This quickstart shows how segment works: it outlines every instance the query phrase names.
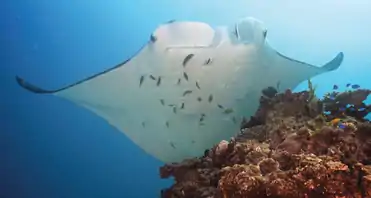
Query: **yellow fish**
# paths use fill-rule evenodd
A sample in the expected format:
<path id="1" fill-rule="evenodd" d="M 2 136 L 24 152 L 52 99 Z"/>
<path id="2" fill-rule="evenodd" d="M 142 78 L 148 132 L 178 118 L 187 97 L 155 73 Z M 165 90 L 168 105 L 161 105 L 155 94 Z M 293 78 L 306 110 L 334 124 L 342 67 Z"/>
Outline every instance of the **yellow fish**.
<path id="1" fill-rule="evenodd" d="M 333 125 L 338 125 L 341 120 L 340 118 L 336 118 L 332 120 L 329 122 Z"/>

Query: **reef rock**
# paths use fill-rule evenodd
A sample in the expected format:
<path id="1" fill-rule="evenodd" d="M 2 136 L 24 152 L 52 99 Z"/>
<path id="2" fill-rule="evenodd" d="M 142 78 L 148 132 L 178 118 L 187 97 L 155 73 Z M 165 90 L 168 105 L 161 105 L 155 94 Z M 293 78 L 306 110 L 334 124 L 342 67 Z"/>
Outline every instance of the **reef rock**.
<path id="1" fill-rule="evenodd" d="M 371 123 L 364 118 L 369 112 L 371 108 L 363 102 L 371 92 L 370 90 L 359 90 L 328 94 L 322 99 L 317 99 L 311 90 L 295 93 L 288 90 L 284 93 L 271 95 L 263 93 L 258 111 L 249 121 L 241 124 L 241 131 L 236 137 L 232 137 L 229 141 L 223 140 L 205 153 L 202 157 L 185 160 L 181 163 L 167 164 L 160 168 L 161 178 L 174 177 L 175 182 L 170 188 L 161 190 L 161 197 L 166 198 L 306 198 L 364 198 L 371 197 Z"/>

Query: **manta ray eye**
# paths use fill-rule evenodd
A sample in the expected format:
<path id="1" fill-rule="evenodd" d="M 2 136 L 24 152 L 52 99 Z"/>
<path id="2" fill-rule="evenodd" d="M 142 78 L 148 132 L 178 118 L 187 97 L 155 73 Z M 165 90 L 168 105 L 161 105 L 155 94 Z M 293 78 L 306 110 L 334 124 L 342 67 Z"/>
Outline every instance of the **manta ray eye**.
<path id="1" fill-rule="evenodd" d="M 150 41 L 153 43 L 157 41 L 157 37 L 152 34 L 150 36 Z"/>

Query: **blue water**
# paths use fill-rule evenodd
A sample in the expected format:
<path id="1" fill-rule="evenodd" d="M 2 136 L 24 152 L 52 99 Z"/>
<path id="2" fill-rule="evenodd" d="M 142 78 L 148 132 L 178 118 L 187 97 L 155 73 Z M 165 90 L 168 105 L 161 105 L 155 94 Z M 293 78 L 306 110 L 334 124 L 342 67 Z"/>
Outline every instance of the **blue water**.
<path id="1" fill-rule="evenodd" d="M 67 101 L 51 96 L 34 95 L 18 87 L 14 80 L 14 75 L 19 75 L 36 84 L 51 88 L 58 88 L 111 67 L 129 57 L 141 47 L 158 24 L 173 19 L 205 21 L 213 25 L 233 24 L 239 17 L 253 16 L 265 22 L 268 28 L 268 40 L 281 53 L 300 60 L 320 65 L 332 59 L 339 51 L 343 51 L 345 55 L 344 63 L 338 70 L 321 75 L 313 79 L 314 84 L 318 84 L 318 94 L 321 95 L 332 88 L 332 84 L 339 84 L 341 91 L 347 82 L 360 84 L 364 88 L 371 88 L 370 76 L 371 72 L 371 26 L 370 1 L 340 1 L 336 0 L 320 1 L 259 1 L 235 0 L 228 1 L 206 0 L 156 0 L 117 1 L 89 0 L 78 1 L 72 0 L 55 1 L 47 0 L 4 0 L 0 6 L 0 58 L 1 62 L 0 81 L 0 178 L 0 198 L 114 198 L 118 197 L 137 198 L 158 197 L 160 189 L 170 185 L 172 181 L 159 179 L 158 168 L 162 163 L 149 156 L 137 147 L 127 138 L 94 114 Z M 303 83 L 296 90 L 305 89 L 307 84 Z"/>

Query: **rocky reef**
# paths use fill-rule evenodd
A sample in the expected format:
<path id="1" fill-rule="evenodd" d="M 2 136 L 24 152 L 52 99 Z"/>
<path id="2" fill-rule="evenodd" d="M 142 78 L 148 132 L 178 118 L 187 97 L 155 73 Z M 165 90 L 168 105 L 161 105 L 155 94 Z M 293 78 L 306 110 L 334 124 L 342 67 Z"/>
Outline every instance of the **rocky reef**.
<path id="1" fill-rule="evenodd" d="M 174 177 L 175 182 L 170 188 L 161 190 L 161 197 L 166 198 L 324 198 L 364 198 L 371 197 L 371 123 L 364 118 L 371 110 L 371 106 L 365 104 L 364 102 L 371 91 L 363 89 L 341 92 L 334 91 L 325 95 L 321 100 L 314 95 L 314 91 L 309 82 L 310 90 L 294 93 L 289 90 L 283 93 L 277 94 L 274 88 L 264 89 L 259 108 L 255 115 L 241 125 L 241 133 L 228 140 L 224 140 L 205 152 L 203 157 L 185 160 L 180 163 L 167 164 L 160 168 L 160 178 Z"/>

